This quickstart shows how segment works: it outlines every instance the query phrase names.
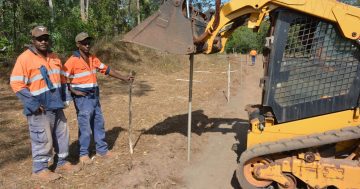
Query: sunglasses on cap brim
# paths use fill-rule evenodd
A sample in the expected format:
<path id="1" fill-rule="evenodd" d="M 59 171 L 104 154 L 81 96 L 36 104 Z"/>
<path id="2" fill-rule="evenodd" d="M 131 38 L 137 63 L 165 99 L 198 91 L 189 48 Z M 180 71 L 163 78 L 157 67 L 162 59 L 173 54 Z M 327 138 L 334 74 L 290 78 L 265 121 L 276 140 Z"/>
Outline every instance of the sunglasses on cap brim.
<path id="1" fill-rule="evenodd" d="M 82 41 L 79 41 L 80 44 L 85 45 L 91 45 L 92 44 L 92 40 L 90 39 L 86 39 Z"/>
<path id="2" fill-rule="evenodd" d="M 36 41 L 41 42 L 43 41 L 48 42 L 49 40 L 49 36 L 47 35 L 41 35 L 43 36 L 35 37 L 35 39 Z"/>

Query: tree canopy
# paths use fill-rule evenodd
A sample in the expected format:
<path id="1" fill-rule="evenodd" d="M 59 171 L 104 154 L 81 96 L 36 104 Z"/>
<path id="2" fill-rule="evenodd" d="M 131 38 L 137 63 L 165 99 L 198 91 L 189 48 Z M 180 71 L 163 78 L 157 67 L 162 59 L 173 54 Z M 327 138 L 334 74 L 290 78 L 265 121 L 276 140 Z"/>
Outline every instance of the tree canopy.
<path id="1" fill-rule="evenodd" d="M 51 33 L 51 40 L 53 50 L 61 54 L 66 54 L 75 49 L 74 38 L 76 34 L 82 31 L 86 31 L 91 35 L 97 38 L 101 37 L 112 36 L 125 33 L 137 25 L 138 19 L 143 20 L 158 9 L 163 0 L 62 0 L 0 0 L 0 58 L 5 57 L 12 57 L 22 52 L 26 44 L 30 44 L 30 30 L 36 25 L 43 25 L 48 27 Z M 240 27 L 234 31 L 227 44 L 226 49 L 227 52 L 235 52 L 248 53 L 252 48 L 261 52 L 264 44 L 266 32 L 270 24 L 265 21 L 260 26 L 259 32 L 255 32 L 245 27 Z M 193 0 L 193 5 L 199 8 L 203 11 L 207 11 L 214 8 L 214 0 Z M 354 5 L 360 5 L 360 0 L 342 0 L 346 3 Z"/>
<path id="2" fill-rule="evenodd" d="M 140 13 L 140 18 L 146 18 L 159 8 L 161 0 L 138 0 L 141 5 L 139 11 L 137 10 L 136 1 L 128 0 L 0 0 L 0 50 L 6 47 L 6 51 L 3 50 L 3 56 L 9 56 L 12 54 L 17 54 L 24 50 L 24 45 L 30 43 L 30 31 L 34 26 L 39 25 L 47 26 L 51 33 L 53 50 L 59 53 L 65 53 L 75 48 L 74 39 L 75 35 L 82 31 L 86 31 L 94 37 L 98 37 L 111 36 L 127 32 L 137 24 L 137 14 Z"/>

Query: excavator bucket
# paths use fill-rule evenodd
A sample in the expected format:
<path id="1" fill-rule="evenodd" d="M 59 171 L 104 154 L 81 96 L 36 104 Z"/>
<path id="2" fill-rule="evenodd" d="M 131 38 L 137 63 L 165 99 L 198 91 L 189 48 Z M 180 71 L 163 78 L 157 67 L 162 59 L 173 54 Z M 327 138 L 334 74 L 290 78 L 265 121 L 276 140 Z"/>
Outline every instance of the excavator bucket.
<path id="1" fill-rule="evenodd" d="M 151 16 L 134 28 L 124 36 L 123 41 L 128 42 L 134 43 L 152 48 L 163 51 L 176 54 L 190 54 L 194 53 L 195 49 L 193 42 L 193 38 L 191 25 L 191 21 L 185 17 L 182 8 L 183 4 L 183 0 L 165 0 L 164 4 L 160 6 L 160 9 L 156 13 Z"/>

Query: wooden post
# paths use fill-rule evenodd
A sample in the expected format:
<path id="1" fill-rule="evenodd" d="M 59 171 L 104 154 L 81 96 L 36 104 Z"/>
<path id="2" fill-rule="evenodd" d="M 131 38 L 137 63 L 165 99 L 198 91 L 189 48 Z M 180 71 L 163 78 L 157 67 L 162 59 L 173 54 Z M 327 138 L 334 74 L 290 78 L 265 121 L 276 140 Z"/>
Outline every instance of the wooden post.
<path id="1" fill-rule="evenodd" d="M 239 73 L 240 71 L 239 79 L 240 77 L 239 82 L 239 86 L 241 86 L 242 82 L 242 65 L 243 61 L 241 61 L 242 57 L 242 54 L 240 54 L 240 68 L 238 69 L 240 69 Z"/>
<path id="2" fill-rule="evenodd" d="M 227 77 L 228 75 L 227 80 L 227 101 L 229 104 L 230 98 L 230 86 L 231 80 L 230 82 L 231 78 L 230 76 L 231 72 L 231 70 L 230 59 L 228 55 L 228 66 Z"/>
<path id="3" fill-rule="evenodd" d="M 129 146 L 130 154 L 133 154 L 133 145 L 131 136 L 132 134 L 132 87 L 133 81 L 130 81 L 129 86 L 129 121 L 128 134 Z M 130 76 L 134 76 L 135 75 L 133 71 L 131 71 L 130 74 Z"/>

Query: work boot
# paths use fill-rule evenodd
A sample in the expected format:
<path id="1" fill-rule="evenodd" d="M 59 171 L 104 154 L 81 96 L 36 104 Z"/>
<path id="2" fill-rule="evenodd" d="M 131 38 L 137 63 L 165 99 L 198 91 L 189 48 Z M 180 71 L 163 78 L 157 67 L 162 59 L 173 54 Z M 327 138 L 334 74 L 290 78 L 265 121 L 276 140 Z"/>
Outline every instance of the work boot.
<path id="1" fill-rule="evenodd" d="M 112 151 L 107 151 L 106 154 L 102 155 L 98 154 L 96 154 L 97 157 L 104 158 L 114 158 L 115 157 L 114 153 L 110 152 Z"/>
<path id="2" fill-rule="evenodd" d="M 82 166 L 84 166 L 89 165 L 93 163 L 93 161 L 90 157 L 89 159 L 89 156 L 85 155 L 86 156 L 81 156 L 80 158 L 80 162 Z"/>
<path id="3" fill-rule="evenodd" d="M 66 162 L 65 164 L 58 167 L 57 167 L 55 171 L 58 173 L 63 174 L 73 174 L 79 172 L 81 169 L 82 168 L 78 165 L 73 165 L 69 162 Z"/>
<path id="4" fill-rule="evenodd" d="M 110 151 L 107 151 L 106 154 L 102 155 L 98 154 L 96 154 L 96 159 L 100 159 L 99 160 L 104 162 L 108 162 L 112 161 L 112 160 L 117 158 L 117 155 L 116 155 Z"/>
<path id="5" fill-rule="evenodd" d="M 37 173 L 32 173 L 32 176 L 31 176 L 33 180 L 39 180 L 47 182 L 49 182 L 57 180 L 61 178 L 61 175 L 57 173 L 51 172 L 50 170 L 46 169 L 44 170 L 43 170 Z"/>

